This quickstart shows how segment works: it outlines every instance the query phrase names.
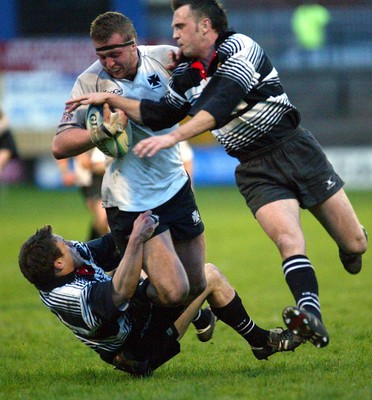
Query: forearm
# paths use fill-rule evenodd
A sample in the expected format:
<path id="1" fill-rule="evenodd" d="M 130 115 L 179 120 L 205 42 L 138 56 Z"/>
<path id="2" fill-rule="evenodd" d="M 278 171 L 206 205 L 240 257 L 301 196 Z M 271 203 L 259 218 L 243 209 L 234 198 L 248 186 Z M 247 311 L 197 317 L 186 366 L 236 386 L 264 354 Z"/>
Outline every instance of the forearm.
<path id="1" fill-rule="evenodd" d="M 140 101 L 122 97 L 118 95 L 112 95 L 108 98 L 108 102 L 113 109 L 117 108 L 123 110 L 128 117 L 129 118 L 134 121 L 142 124 L 142 119 L 140 109 Z"/>
<path id="2" fill-rule="evenodd" d="M 85 129 L 77 128 L 71 128 L 63 131 L 54 136 L 52 144 L 52 152 L 55 158 L 58 159 L 66 158 L 76 156 L 80 154 L 89 150 L 95 146 L 92 142 L 89 135 L 89 131 Z"/>
<path id="3" fill-rule="evenodd" d="M 175 139 L 176 142 L 178 142 L 189 139 L 215 127 L 216 122 L 213 116 L 207 112 L 202 110 L 189 120 L 185 123 L 181 125 L 169 135 Z"/>
<path id="4" fill-rule="evenodd" d="M 158 224 L 158 222 L 154 222 L 154 219 L 150 217 L 152 211 L 147 211 L 140 214 L 134 222 L 132 232 L 129 238 L 128 244 L 126 248 L 124 256 L 120 262 L 113 278 L 113 300 L 115 305 L 119 306 L 133 297 L 135 293 L 141 274 L 143 259 L 143 252 L 144 242 L 150 238 Z"/>
<path id="5" fill-rule="evenodd" d="M 79 97 L 73 98 L 66 102 L 66 111 L 71 112 L 78 108 L 81 105 L 97 104 L 96 105 L 107 103 L 111 109 L 116 109 L 123 110 L 128 117 L 135 122 L 142 123 L 142 119 L 140 109 L 140 101 L 122 97 L 122 96 L 115 94 L 107 92 L 97 92 L 93 93 L 87 93 Z"/>
<path id="6" fill-rule="evenodd" d="M 124 255 L 113 277 L 113 300 L 115 305 L 118 306 L 129 300 L 134 296 L 140 277 L 142 268 L 143 256 L 143 242 L 137 238 L 130 238 Z"/>

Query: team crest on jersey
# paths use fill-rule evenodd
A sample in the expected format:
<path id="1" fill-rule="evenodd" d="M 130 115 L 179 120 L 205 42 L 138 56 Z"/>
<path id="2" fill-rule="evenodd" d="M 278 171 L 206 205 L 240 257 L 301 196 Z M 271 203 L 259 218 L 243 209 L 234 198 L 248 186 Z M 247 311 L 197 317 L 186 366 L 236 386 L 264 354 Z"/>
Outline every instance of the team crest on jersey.
<path id="1" fill-rule="evenodd" d="M 192 214 L 192 218 L 195 225 L 199 224 L 201 222 L 201 218 L 199 213 L 198 210 L 194 210 Z"/>
<path id="2" fill-rule="evenodd" d="M 160 79 L 158 75 L 156 74 L 154 74 L 150 76 L 149 75 L 148 79 L 147 79 L 150 85 L 153 89 L 160 87 L 161 85 Z"/>
<path id="3" fill-rule="evenodd" d="M 72 119 L 72 113 L 70 113 L 66 111 L 65 110 L 63 114 L 60 122 L 63 123 L 70 122 Z"/>

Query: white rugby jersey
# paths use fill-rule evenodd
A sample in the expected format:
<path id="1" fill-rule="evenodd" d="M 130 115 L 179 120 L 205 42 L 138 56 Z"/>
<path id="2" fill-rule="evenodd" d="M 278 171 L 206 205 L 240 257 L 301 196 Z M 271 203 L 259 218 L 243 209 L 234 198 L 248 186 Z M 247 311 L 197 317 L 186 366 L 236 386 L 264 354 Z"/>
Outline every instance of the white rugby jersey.
<path id="1" fill-rule="evenodd" d="M 123 211 L 142 211 L 160 206 L 174 196 L 183 186 L 188 178 L 180 156 L 179 145 L 172 148 L 160 151 L 154 157 L 139 159 L 131 150 L 123 159 L 115 159 L 108 167 L 103 180 L 102 191 L 102 198 L 104 207 L 117 207 Z M 139 100 L 146 98 L 157 101 L 166 94 L 169 77 L 169 73 L 164 66 L 168 63 L 168 51 L 177 49 L 170 46 L 138 46 L 139 58 L 139 64 L 136 76 L 133 81 L 122 79 L 115 79 L 105 72 L 98 60 L 93 64 L 77 78 L 70 97 L 74 98 L 89 92 L 112 92 L 128 98 Z M 63 118 L 57 130 L 57 134 L 65 129 L 76 127 L 85 128 L 85 113 L 87 107 L 81 106 L 66 118 Z M 161 135 L 170 132 L 174 127 L 155 132 L 149 128 L 130 121 L 131 128 L 133 133 L 133 140 L 130 146 L 130 150 L 141 140 L 154 135 Z"/>
<path id="2" fill-rule="evenodd" d="M 96 264 L 95 259 L 88 244 L 75 241 L 71 243 L 78 251 L 84 261 L 84 266 L 72 273 L 62 278 L 57 278 L 56 283 L 50 290 L 39 290 L 41 301 L 74 333 L 77 338 L 100 354 L 107 352 L 111 353 L 120 349 L 131 331 L 132 327 L 129 317 L 125 311 L 120 311 L 115 308 L 109 296 L 110 291 L 101 289 L 97 296 L 98 285 L 110 283 L 112 278 L 106 274 L 103 269 Z M 119 307 L 124 310 L 128 307 L 128 302 Z"/>

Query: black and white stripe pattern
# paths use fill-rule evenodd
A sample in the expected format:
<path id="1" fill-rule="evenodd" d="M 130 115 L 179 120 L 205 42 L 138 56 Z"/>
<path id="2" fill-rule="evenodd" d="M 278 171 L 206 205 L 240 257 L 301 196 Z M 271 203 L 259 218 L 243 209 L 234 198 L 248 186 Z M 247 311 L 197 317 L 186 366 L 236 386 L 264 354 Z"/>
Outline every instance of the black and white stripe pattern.
<path id="1" fill-rule="evenodd" d="M 289 109 L 287 105 L 280 104 L 278 100 L 277 104 L 260 102 L 250 109 L 244 114 L 239 117 L 234 119 L 222 128 L 212 132 L 216 138 L 225 148 L 228 153 L 234 150 L 238 150 L 243 148 L 247 148 L 261 137 L 273 129 L 283 116 Z M 242 101 L 239 106 L 240 107 L 246 105 L 246 103 Z"/>
<path id="2" fill-rule="evenodd" d="M 248 335 L 252 330 L 255 326 L 255 323 L 250 318 L 248 319 L 244 319 L 239 325 L 234 328 L 240 335 L 244 337 Z"/>
<path id="3" fill-rule="evenodd" d="M 285 113 L 294 108 L 281 87 L 277 71 L 271 64 L 265 53 L 259 45 L 244 35 L 237 34 L 231 36 L 218 50 L 229 58 L 216 71 L 215 76 L 231 80 L 236 82 L 245 89 L 246 94 L 240 102 L 232 115 L 236 115 L 231 121 L 220 129 L 213 131 L 217 139 L 225 148 L 227 152 L 248 147 L 273 129 L 279 122 Z M 238 110 L 246 110 L 242 115 Z M 256 96 L 256 102 L 251 101 Z"/>
<path id="4" fill-rule="evenodd" d="M 316 309 L 320 314 L 321 312 L 319 298 L 317 294 L 308 292 L 303 292 L 301 297 L 297 302 L 297 304 L 298 308 L 303 309 L 309 309 L 309 307 Z"/>
<path id="5" fill-rule="evenodd" d="M 93 268 L 94 274 L 83 276 L 76 275 L 73 281 L 62 286 L 56 287 L 50 291 L 40 291 L 40 297 L 43 302 L 67 327 L 73 331 L 77 338 L 97 352 L 107 351 L 112 352 L 122 347 L 123 343 L 131 330 L 131 323 L 128 316 L 125 312 L 116 320 L 111 323 L 115 325 L 113 330 L 117 333 L 106 336 L 98 333 L 103 324 L 108 323 L 94 313 L 93 306 L 89 297 L 89 292 L 92 286 L 101 282 L 106 282 L 112 279 L 110 276 L 106 275 L 102 269 L 96 265 L 90 249 L 85 243 L 79 242 L 71 242 L 84 260 L 85 264 Z"/>
<path id="6" fill-rule="evenodd" d="M 287 276 L 290 272 L 294 272 L 294 271 L 306 268 L 311 268 L 312 270 L 314 269 L 310 262 L 308 258 L 304 256 L 299 256 L 291 258 L 288 261 L 284 262 L 282 267 L 285 278 L 287 278 Z"/>
<path id="7" fill-rule="evenodd" d="M 168 92 L 165 98 L 166 105 L 176 110 L 180 110 L 188 104 L 191 108 L 191 116 L 201 110 L 205 110 L 211 113 L 217 121 L 223 121 L 219 128 L 212 131 L 218 141 L 224 146 L 226 151 L 233 156 L 241 149 L 247 150 L 254 145 L 254 149 L 265 146 L 266 141 L 259 141 L 264 135 L 275 135 L 274 131 L 279 125 L 286 113 L 291 112 L 298 116 L 298 112 L 290 102 L 281 85 L 278 74 L 263 49 L 249 37 L 241 34 L 231 34 L 217 49 L 218 62 L 209 68 L 207 76 L 204 80 L 192 65 L 195 60 L 182 64 L 174 71 L 168 87 Z M 235 109 L 230 110 L 229 106 L 236 104 Z M 236 95 L 238 87 L 240 91 Z"/>
<path id="8" fill-rule="evenodd" d="M 296 302 L 298 307 L 304 309 L 311 310 L 312 312 L 316 311 L 316 315 L 321 315 L 321 311 L 314 269 L 310 261 L 306 256 L 300 255 L 291 257 L 284 261 L 282 267 L 284 275 L 291 289 L 295 296 Z"/>

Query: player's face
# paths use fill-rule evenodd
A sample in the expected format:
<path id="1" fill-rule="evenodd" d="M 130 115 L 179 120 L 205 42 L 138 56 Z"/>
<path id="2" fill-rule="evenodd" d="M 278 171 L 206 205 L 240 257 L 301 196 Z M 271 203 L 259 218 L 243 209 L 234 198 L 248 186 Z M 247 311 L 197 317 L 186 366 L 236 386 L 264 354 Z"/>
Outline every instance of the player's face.
<path id="1" fill-rule="evenodd" d="M 120 79 L 128 79 L 132 80 L 136 74 L 138 63 L 137 44 L 133 44 L 126 47 L 119 47 L 104 51 L 97 51 L 96 54 L 102 66 L 113 78 Z M 94 47 L 97 48 L 105 46 L 111 46 L 125 42 L 120 34 L 115 34 L 106 42 L 93 42 Z"/>
<path id="2" fill-rule="evenodd" d="M 76 268 L 82 264 L 82 260 L 79 254 L 76 249 L 72 246 L 71 242 L 64 240 L 60 235 L 55 235 L 57 240 L 56 245 L 61 250 L 62 256 L 57 260 L 63 264 L 63 270 L 64 274 L 70 273 Z"/>
<path id="3" fill-rule="evenodd" d="M 203 33 L 201 29 L 201 22 L 197 20 L 195 16 L 191 10 L 189 5 L 186 5 L 179 8 L 174 12 L 172 24 L 173 32 L 173 37 L 185 56 L 191 58 L 201 57 L 203 56 L 202 52 L 203 48 L 202 46 L 204 42 L 203 37 Z"/>

